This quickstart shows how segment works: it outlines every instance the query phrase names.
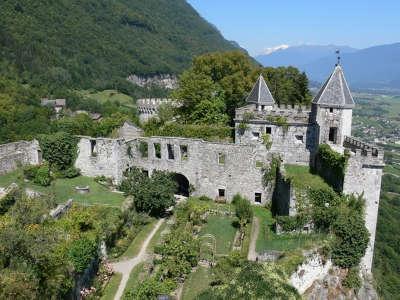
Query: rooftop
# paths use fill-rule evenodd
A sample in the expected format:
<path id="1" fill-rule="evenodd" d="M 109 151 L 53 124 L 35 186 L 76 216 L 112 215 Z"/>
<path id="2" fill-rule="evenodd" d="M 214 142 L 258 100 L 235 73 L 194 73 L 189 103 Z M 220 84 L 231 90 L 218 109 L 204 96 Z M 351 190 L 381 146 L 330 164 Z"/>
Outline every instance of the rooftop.
<path id="1" fill-rule="evenodd" d="M 262 75 L 260 73 L 260 75 L 252 89 L 246 100 L 246 102 L 251 103 L 255 103 L 255 104 L 271 106 L 275 103 L 275 101 L 264 79 Z"/>
<path id="2" fill-rule="evenodd" d="M 342 67 L 338 64 L 328 79 L 324 84 L 318 93 L 313 100 L 313 103 L 323 106 L 342 108 L 354 108 L 355 104 L 347 83 L 344 75 Z"/>

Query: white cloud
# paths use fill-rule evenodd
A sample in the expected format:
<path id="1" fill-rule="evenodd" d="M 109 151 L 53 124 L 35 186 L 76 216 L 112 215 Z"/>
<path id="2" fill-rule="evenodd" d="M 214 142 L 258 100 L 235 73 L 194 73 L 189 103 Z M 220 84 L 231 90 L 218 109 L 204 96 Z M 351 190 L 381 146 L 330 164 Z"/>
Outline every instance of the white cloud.
<path id="1" fill-rule="evenodd" d="M 288 46 L 290 45 L 283 44 L 282 45 L 274 46 L 276 47 L 271 47 L 264 49 L 263 54 L 268 55 L 276 51 L 280 50 L 284 50 L 290 47 Z"/>

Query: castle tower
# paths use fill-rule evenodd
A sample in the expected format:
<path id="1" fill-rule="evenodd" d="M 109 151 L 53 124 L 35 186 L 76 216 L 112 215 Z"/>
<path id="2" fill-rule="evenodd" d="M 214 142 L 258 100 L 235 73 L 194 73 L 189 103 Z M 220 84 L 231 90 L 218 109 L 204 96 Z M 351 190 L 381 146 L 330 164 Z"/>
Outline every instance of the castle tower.
<path id="1" fill-rule="evenodd" d="M 256 104 L 256 107 L 258 111 L 270 110 L 273 106 L 276 103 L 261 73 L 246 100 L 247 103 L 252 104 Z"/>
<path id="2" fill-rule="evenodd" d="M 318 144 L 327 143 L 333 146 L 333 148 L 340 148 L 343 144 L 345 136 L 351 136 L 352 116 L 352 110 L 355 105 L 354 101 L 348 86 L 341 65 L 337 64 L 332 73 L 313 100 L 312 103 L 312 111 L 313 121 L 317 124 L 318 130 L 317 134 Z"/>

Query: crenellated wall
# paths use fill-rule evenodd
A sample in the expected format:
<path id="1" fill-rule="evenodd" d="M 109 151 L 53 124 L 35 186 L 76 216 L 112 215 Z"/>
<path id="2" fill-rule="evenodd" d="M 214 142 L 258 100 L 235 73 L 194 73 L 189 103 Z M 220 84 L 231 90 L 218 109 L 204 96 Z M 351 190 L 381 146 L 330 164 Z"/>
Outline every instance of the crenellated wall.
<path id="1" fill-rule="evenodd" d="M 17 169 L 19 165 L 26 165 L 30 164 L 35 165 L 41 163 L 41 154 L 39 144 L 36 140 L 31 141 L 22 141 L 0 145 L 0 175 L 4 174 Z"/>
<path id="2" fill-rule="evenodd" d="M 147 121 L 151 118 L 159 116 L 158 115 L 158 110 L 161 104 L 172 103 L 174 102 L 170 99 L 164 98 L 147 98 L 145 99 L 138 99 L 136 102 L 137 109 L 139 113 L 139 118 L 142 123 Z"/>

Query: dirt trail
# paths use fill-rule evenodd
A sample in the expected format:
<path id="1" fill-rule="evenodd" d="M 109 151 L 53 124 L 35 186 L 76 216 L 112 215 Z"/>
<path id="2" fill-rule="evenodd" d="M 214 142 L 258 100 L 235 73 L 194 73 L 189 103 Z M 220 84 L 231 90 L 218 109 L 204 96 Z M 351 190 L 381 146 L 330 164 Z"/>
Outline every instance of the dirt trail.
<path id="1" fill-rule="evenodd" d="M 253 261 L 255 261 L 257 256 L 256 249 L 256 243 L 259 232 L 259 220 L 256 216 L 255 218 L 254 216 L 252 224 L 252 228 L 250 242 L 248 256 L 248 260 Z"/>
<path id="2" fill-rule="evenodd" d="M 116 262 L 112 264 L 114 271 L 122 274 L 122 278 L 117 291 L 115 295 L 114 300 L 120 300 L 122 296 L 126 286 L 130 274 L 134 267 L 141 263 L 145 261 L 147 257 L 147 253 L 146 251 L 149 244 L 151 240 L 162 224 L 166 219 L 160 219 L 156 225 L 147 237 L 142 246 L 138 255 L 131 259 L 122 261 Z"/>

